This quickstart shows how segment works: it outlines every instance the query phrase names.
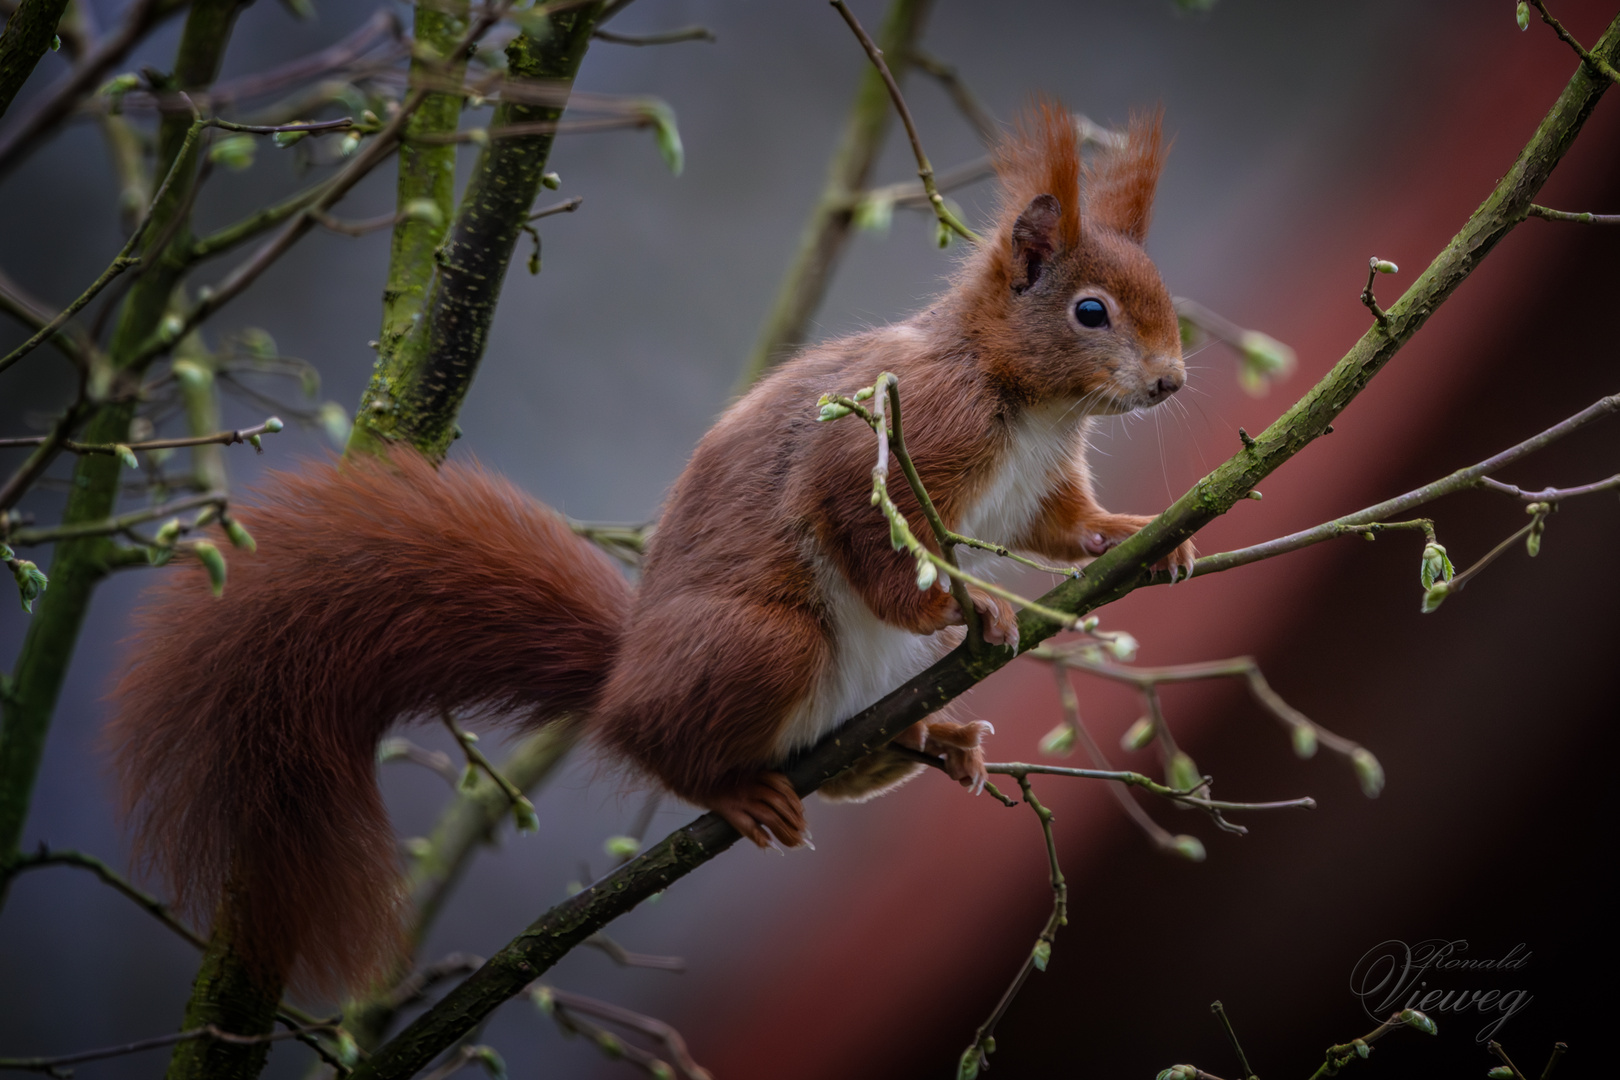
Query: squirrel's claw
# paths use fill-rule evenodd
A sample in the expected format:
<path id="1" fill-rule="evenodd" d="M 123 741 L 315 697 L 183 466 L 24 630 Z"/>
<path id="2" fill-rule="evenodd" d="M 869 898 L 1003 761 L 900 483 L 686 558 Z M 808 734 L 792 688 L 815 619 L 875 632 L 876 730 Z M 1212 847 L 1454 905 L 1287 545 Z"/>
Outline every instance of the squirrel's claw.
<path id="1" fill-rule="evenodd" d="M 780 773 L 764 772 L 752 779 L 738 784 L 732 791 L 712 797 L 705 802 L 707 808 L 719 814 L 740 834 L 762 848 L 775 848 L 780 851 L 804 844 L 808 836 L 802 803 L 786 777 Z"/>

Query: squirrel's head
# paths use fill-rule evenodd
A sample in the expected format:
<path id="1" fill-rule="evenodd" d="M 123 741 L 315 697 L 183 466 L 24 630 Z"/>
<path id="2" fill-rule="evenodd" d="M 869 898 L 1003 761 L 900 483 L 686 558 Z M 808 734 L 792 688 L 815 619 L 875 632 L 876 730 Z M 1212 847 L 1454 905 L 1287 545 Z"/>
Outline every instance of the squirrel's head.
<path id="1" fill-rule="evenodd" d="M 1004 201 L 994 229 L 966 265 L 961 283 L 969 295 L 968 316 L 993 376 L 1029 400 L 1082 398 L 1089 413 L 1120 413 L 1161 403 L 1182 386 L 1185 380 L 1178 322 L 1168 291 L 1143 248 L 1164 153 L 1160 113 L 1134 118 L 1125 140 L 1083 164 L 1075 118 L 1058 103 L 1039 99 L 997 148 L 995 159 Z"/>

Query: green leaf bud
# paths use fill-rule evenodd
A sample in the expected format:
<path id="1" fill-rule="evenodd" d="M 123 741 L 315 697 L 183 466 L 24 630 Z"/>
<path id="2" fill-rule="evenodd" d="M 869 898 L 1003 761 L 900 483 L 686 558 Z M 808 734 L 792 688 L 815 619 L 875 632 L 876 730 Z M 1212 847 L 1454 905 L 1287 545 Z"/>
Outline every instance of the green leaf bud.
<path id="1" fill-rule="evenodd" d="M 128 92 L 137 88 L 140 84 L 140 78 L 134 73 L 123 73 L 111 79 L 100 88 L 99 93 L 115 99 L 119 99 Z"/>
<path id="2" fill-rule="evenodd" d="M 817 419 L 822 422 L 839 419 L 850 414 L 851 410 L 846 406 L 834 402 L 830 402 L 820 407 Z"/>
<path id="3" fill-rule="evenodd" d="M 1152 742 L 1156 733 L 1156 725 L 1152 719 L 1144 716 L 1135 721 L 1126 731 L 1121 739 L 1121 748 L 1127 750 L 1139 750 L 1144 748 Z"/>
<path id="4" fill-rule="evenodd" d="M 128 445 L 120 443 L 114 445 L 114 454 L 125 467 L 132 469 L 139 469 L 139 463 L 133 451 Z"/>
<path id="5" fill-rule="evenodd" d="M 518 832 L 525 834 L 532 834 L 539 830 L 540 823 L 533 804 L 526 798 L 520 798 L 512 807 L 513 818 Z"/>
<path id="6" fill-rule="evenodd" d="M 890 229 L 892 224 L 894 205 L 893 199 L 873 194 L 862 198 L 855 205 L 852 212 L 851 223 L 857 230 L 882 234 L 886 234 Z"/>
<path id="7" fill-rule="evenodd" d="M 532 991 L 530 996 L 531 1000 L 539 1011 L 548 1016 L 553 1014 L 555 1010 L 555 999 L 553 990 L 550 986 L 541 985 Z"/>
<path id="8" fill-rule="evenodd" d="M 432 198 L 414 198 L 407 202 L 401 212 L 401 216 L 407 220 L 424 223 L 435 229 L 443 227 L 445 219 L 441 208 Z"/>
<path id="9" fill-rule="evenodd" d="M 258 434 L 248 435 L 247 441 L 257 452 L 262 453 L 263 449 L 262 444 L 262 437 Z"/>
<path id="10" fill-rule="evenodd" d="M 494 1080 L 507 1080 L 507 1069 L 503 1058 L 494 1048 L 487 1046 L 478 1046 L 474 1053 L 474 1059 L 478 1061 L 488 1075 Z"/>
<path id="11" fill-rule="evenodd" d="M 49 580 L 33 561 L 17 559 L 13 556 L 9 562 L 18 588 L 22 608 L 27 613 L 32 614 L 34 601 L 48 588 Z"/>
<path id="12" fill-rule="evenodd" d="M 664 102 L 652 100 L 642 103 L 642 113 L 653 125 L 658 148 L 666 166 L 674 176 L 679 176 L 684 169 L 684 150 L 673 110 Z"/>
<path id="13" fill-rule="evenodd" d="M 203 528 L 210 524 L 221 514 L 217 504 L 210 504 L 202 509 L 197 515 L 193 522 L 193 528 Z"/>
<path id="14" fill-rule="evenodd" d="M 959 1060 L 956 1076 L 958 1080 L 977 1080 L 980 1070 L 981 1053 L 977 1044 L 966 1048 Z"/>
<path id="15" fill-rule="evenodd" d="M 890 519 L 891 537 L 891 545 L 895 551 L 904 550 L 907 546 L 907 538 L 905 528 L 897 515 Z"/>
<path id="16" fill-rule="evenodd" d="M 1538 529 L 1532 529 L 1526 538 L 1526 550 L 1528 556 L 1534 558 L 1539 554 L 1541 543 L 1542 531 Z"/>
<path id="17" fill-rule="evenodd" d="M 272 416 L 266 419 L 263 426 L 266 433 L 279 433 L 284 430 L 284 422 L 277 417 Z"/>
<path id="18" fill-rule="evenodd" d="M 934 563 L 926 558 L 919 558 L 916 579 L 916 583 L 919 590 L 926 591 L 934 586 L 938 578 L 938 573 Z"/>
<path id="19" fill-rule="evenodd" d="M 943 249 L 947 248 L 951 242 L 953 233 L 950 227 L 943 221 L 938 221 L 936 224 L 935 241 L 938 248 Z"/>
<path id="20" fill-rule="evenodd" d="M 1123 662 L 1129 662 L 1135 659 L 1139 646 L 1137 641 L 1131 634 L 1121 631 L 1117 631 L 1112 634 L 1106 646 L 1108 650 L 1116 660 Z"/>
<path id="21" fill-rule="evenodd" d="M 345 157 L 351 156 L 358 149 L 362 138 L 361 133 L 354 131 L 347 131 L 339 142 L 339 155 Z"/>
<path id="22" fill-rule="evenodd" d="M 348 1067 L 354 1066 L 359 1061 L 359 1047 L 350 1033 L 346 1030 L 340 1028 L 337 1033 L 336 1040 L 336 1055 L 341 1063 Z"/>
<path id="23" fill-rule="evenodd" d="M 192 359 L 176 359 L 171 365 L 171 373 L 180 384 L 183 390 L 194 392 L 201 392 L 210 389 L 214 380 L 214 372 L 207 366 Z M 178 333 L 180 323 L 177 317 L 169 316 L 165 321 L 172 318 L 175 322 L 174 331 Z"/>
<path id="24" fill-rule="evenodd" d="M 318 411 L 318 422 L 330 441 L 338 448 L 345 446 L 349 438 L 352 426 L 347 409 L 342 404 L 330 401 L 323 404 Z"/>
<path id="25" fill-rule="evenodd" d="M 1370 1053 L 1370 1047 L 1362 1038 L 1356 1038 L 1351 1044 L 1360 1058 L 1364 1060 L 1367 1059 Z"/>
<path id="26" fill-rule="evenodd" d="M 1168 850 L 1177 855 L 1189 861 L 1196 862 L 1203 862 L 1206 858 L 1206 849 L 1198 837 L 1186 834 L 1180 834 L 1171 838 Z"/>
<path id="27" fill-rule="evenodd" d="M 278 131 L 273 134 L 272 138 L 275 145 L 279 148 L 284 148 L 292 145 L 306 137 L 310 133 L 306 131 Z"/>
<path id="28" fill-rule="evenodd" d="M 638 838 L 626 835 L 617 835 L 607 838 L 604 844 L 604 851 L 609 855 L 618 859 L 629 859 L 638 854 L 641 849 L 641 843 Z"/>
<path id="29" fill-rule="evenodd" d="M 605 1056 L 614 1059 L 622 1057 L 624 1053 L 624 1045 L 618 1037 L 607 1031 L 599 1030 L 592 1035 L 595 1043 Z"/>
<path id="30" fill-rule="evenodd" d="M 1061 723 L 1045 735 L 1038 744 L 1039 752 L 1046 756 L 1063 757 L 1072 753 L 1077 739 L 1077 732 L 1070 723 Z"/>
<path id="31" fill-rule="evenodd" d="M 1245 363 L 1254 368 L 1258 373 L 1271 377 L 1287 376 L 1295 369 L 1297 362 L 1296 354 L 1289 346 L 1259 331 L 1249 330 L 1243 333 L 1239 340 L 1239 347 L 1243 354 Z"/>
<path id="32" fill-rule="evenodd" d="M 1351 764 L 1355 770 L 1361 787 L 1367 798 L 1376 798 L 1384 787 L 1385 775 L 1381 765 L 1373 754 L 1364 748 L 1358 747 L 1350 754 Z"/>
<path id="33" fill-rule="evenodd" d="M 257 360 L 274 360 L 279 354 L 274 338 L 264 329 L 257 327 L 246 327 L 237 337 L 237 341 L 251 358 Z"/>
<path id="34" fill-rule="evenodd" d="M 1093 615 L 1087 615 L 1079 624 L 1077 628 L 1083 632 L 1092 633 L 1100 624 L 1100 617 Z"/>
<path id="35" fill-rule="evenodd" d="M 1198 787 L 1203 781 L 1202 775 L 1193 759 L 1185 751 L 1176 750 L 1166 763 L 1166 783 L 1178 791 L 1188 791 Z"/>
<path id="36" fill-rule="evenodd" d="M 875 393 L 875 387 L 868 386 L 856 391 L 852 398 L 857 401 L 865 401 L 871 399 Z"/>
<path id="37" fill-rule="evenodd" d="M 165 340 L 172 341 L 178 338 L 184 329 L 184 321 L 178 314 L 170 313 L 162 318 L 159 325 L 159 333 Z"/>
<path id="38" fill-rule="evenodd" d="M 542 174 L 541 181 L 543 187 L 549 190 L 556 190 L 560 188 L 561 184 L 561 179 L 559 173 L 550 171 Z"/>
<path id="39" fill-rule="evenodd" d="M 1488 1080 L 1513 1080 L 1514 1076 L 1513 1070 L 1506 1066 L 1497 1066 L 1487 1071 L 1487 1076 Z M 1525 4 L 1520 3 L 1520 7 L 1523 8 Z"/>
<path id="40" fill-rule="evenodd" d="M 1437 1034 L 1437 1025 L 1423 1012 L 1413 1009 L 1405 1009 L 1398 1016 L 1399 1021 L 1415 1029 L 1431 1035 Z"/>
<path id="41" fill-rule="evenodd" d="M 465 794 L 473 792 L 477 789 L 479 780 L 479 770 L 470 762 L 463 771 L 458 783 L 458 790 Z"/>
<path id="42" fill-rule="evenodd" d="M 1374 259 L 1373 264 L 1373 269 L 1382 274 L 1393 274 L 1398 272 L 1398 267 L 1393 261 Z"/>
<path id="43" fill-rule="evenodd" d="M 150 546 L 146 548 L 147 563 L 154 567 L 160 567 L 165 565 L 172 559 L 173 549 L 168 547 Z"/>
<path id="44" fill-rule="evenodd" d="M 217 140 L 209 149 L 209 160 L 232 171 L 239 172 L 251 167 L 255 158 L 257 139 L 250 134 L 234 134 Z"/>
<path id="45" fill-rule="evenodd" d="M 1291 739 L 1294 752 L 1300 759 L 1308 759 L 1314 756 L 1318 748 L 1318 738 L 1315 730 L 1312 725 L 1302 723 L 1294 725 L 1291 732 Z"/>
<path id="46" fill-rule="evenodd" d="M 1524 0 L 1519 0 L 1516 6 L 1516 21 L 1521 31 L 1527 30 L 1529 25 L 1529 14 L 1528 3 Z"/>
<path id="47" fill-rule="evenodd" d="M 1426 614 L 1433 613 L 1444 602 L 1451 589 L 1449 582 L 1437 581 L 1425 592 L 1420 609 L 1421 613 Z"/>
<path id="48" fill-rule="evenodd" d="M 224 523 L 228 538 L 234 547 L 252 552 L 256 552 L 256 542 L 249 532 L 240 522 L 233 518 L 227 518 Z"/>
<path id="49" fill-rule="evenodd" d="M 1435 542 L 1429 542 L 1423 550 L 1420 571 L 1420 579 L 1424 588 L 1428 591 L 1437 581 L 1449 581 L 1454 574 L 1454 568 L 1443 546 Z"/>
<path id="50" fill-rule="evenodd" d="M 1047 968 L 1051 953 L 1051 943 L 1042 938 L 1036 944 L 1032 952 L 1032 960 L 1036 970 L 1044 972 Z"/>
<path id="51" fill-rule="evenodd" d="M 205 540 L 199 540 L 191 545 L 193 553 L 206 570 L 209 578 L 213 594 L 217 597 L 222 595 L 226 580 L 226 563 L 222 554 L 214 544 Z"/>

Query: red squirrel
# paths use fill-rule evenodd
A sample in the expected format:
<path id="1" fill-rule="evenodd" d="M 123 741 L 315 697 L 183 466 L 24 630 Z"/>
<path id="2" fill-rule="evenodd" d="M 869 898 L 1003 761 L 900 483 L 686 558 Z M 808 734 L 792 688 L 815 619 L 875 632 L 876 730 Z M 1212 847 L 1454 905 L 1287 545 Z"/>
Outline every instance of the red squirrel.
<path id="1" fill-rule="evenodd" d="M 237 558 L 223 599 L 212 598 L 197 566 L 170 576 L 146 602 L 109 735 L 139 855 L 165 872 L 182 906 L 206 915 L 232 890 L 234 916 L 251 928 L 243 949 L 272 976 L 317 990 L 362 990 L 397 958 L 401 942 L 398 850 L 373 776 L 377 742 L 397 720 L 457 709 L 510 717 L 524 727 L 578 715 L 599 745 L 687 801 L 716 812 L 757 845 L 807 843 L 803 805 L 778 767 L 959 642 L 964 615 L 944 587 L 919 588 L 913 558 L 890 547 L 888 524 L 869 502 L 876 441 L 864 424 L 817 423 L 817 398 L 872 385 L 883 371 L 899 376 L 912 458 L 949 528 L 1071 565 L 1096 557 L 1150 520 L 1101 508 L 1083 456 L 1090 417 L 1153 407 L 1184 384 L 1177 316 L 1157 270 L 1142 249 L 1163 154 L 1158 116 L 1134 121 L 1126 144 L 1083 164 L 1071 114 L 1048 102 L 1035 105 L 995 153 L 1002 198 L 994 224 L 932 307 L 902 322 L 810 347 L 780 366 L 722 415 L 677 481 L 650 543 L 638 588 L 554 513 L 475 465 L 435 466 L 409 450 L 277 475 L 243 519 L 258 537 L 258 553 Z M 930 717 L 899 741 L 939 757 L 965 786 L 981 786 L 985 724 Z M 901 753 L 878 752 L 820 789 L 831 798 L 865 798 L 921 768 Z M 1004 601 L 970 588 L 987 642 L 1016 646 L 1016 612 Z M 928 534 L 909 490 L 895 495 L 920 537 Z M 997 559 L 972 551 L 964 569 L 992 575 Z M 1190 543 L 1163 564 L 1190 573 Z"/>

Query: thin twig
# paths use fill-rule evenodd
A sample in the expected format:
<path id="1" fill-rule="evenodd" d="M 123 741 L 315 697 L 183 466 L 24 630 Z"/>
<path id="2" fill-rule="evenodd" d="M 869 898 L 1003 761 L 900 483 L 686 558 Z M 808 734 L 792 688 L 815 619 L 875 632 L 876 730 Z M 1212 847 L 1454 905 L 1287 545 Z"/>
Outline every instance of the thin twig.
<path id="1" fill-rule="evenodd" d="M 233 1034 L 211 1024 L 176 1033 L 104 1048 L 51 1057 L 0 1058 L 0 1069 L 20 1071 L 44 1072 L 59 1077 L 71 1075 L 64 1067 L 82 1063 L 127 1055 L 150 1049 L 206 1038 L 239 1045 L 252 1045 L 293 1039 L 313 1033 L 333 1030 L 335 1025 L 323 1024 L 318 1026 L 252 1036 Z"/>
<path id="2" fill-rule="evenodd" d="M 1527 209 L 1527 215 L 1551 221 L 1609 225 L 1620 224 L 1620 214 L 1596 214 L 1588 212 L 1572 212 L 1560 211 L 1536 204 L 1531 204 Z"/>
<path id="3" fill-rule="evenodd" d="M 36 853 L 21 856 L 0 870 L 0 883 L 4 883 L 23 872 L 57 865 L 74 867 L 87 870 L 94 874 L 104 883 L 139 906 L 169 929 L 197 948 L 205 949 L 208 943 L 205 938 L 175 916 L 167 904 L 137 888 L 101 860 L 93 856 L 73 850 L 51 850 L 42 844 Z"/>
<path id="4" fill-rule="evenodd" d="M 675 30 L 639 36 L 623 35 L 603 29 L 596 29 L 592 35 L 595 39 L 614 44 L 633 46 L 651 46 L 693 41 L 716 42 L 717 38 L 712 31 L 702 26 L 692 26 Z"/>
<path id="5" fill-rule="evenodd" d="M 1479 486 L 1482 478 L 1545 448 L 1589 423 L 1620 411 L 1620 393 L 1600 399 L 1587 408 L 1538 434 L 1485 460 L 1394 498 L 1315 527 L 1249 547 L 1197 559 L 1192 570 L 1192 576 L 1223 571 L 1304 548 L 1330 539 L 1363 531 L 1359 526 L 1366 526 L 1456 492 Z M 1154 575 L 1153 583 L 1168 582 L 1169 574 L 1161 572 Z"/>
<path id="6" fill-rule="evenodd" d="M 940 224 L 970 242 L 977 242 L 979 237 L 952 213 L 936 187 L 933 169 L 923 148 L 913 120 L 898 84 L 887 65 L 882 52 L 872 40 L 843 0 L 831 0 L 832 4 L 853 31 L 871 61 L 881 75 L 909 138 L 917 165 L 918 174 Z"/>
<path id="7" fill-rule="evenodd" d="M 1052 825 L 1053 813 L 1036 798 L 1026 775 L 1017 775 L 1024 802 L 1029 805 L 1039 820 L 1045 842 L 1049 866 L 1049 878 L 1053 894 L 1053 909 L 1033 948 L 988 1018 L 975 1032 L 973 1041 L 963 1053 L 958 1071 L 959 1076 L 970 1074 L 970 1065 L 977 1059 L 973 1074 L 989 1066 L 988 1055 L 995 1049 L 994 1030 L 1033 971 L 1046 969 L 1057 930 L 1067 923 L 1067 885 L 1058 861 Z"/>
<path id="8" fill-rule="evenodd" d="M 693 1060 L 683 1038 L 676 1029 L 662 1020 L 644 1015 L 614 1004 L 556 988 L 543 985 L 533 990 L 533 997 L 538 1007 L 552 1014 L 561 1024 L 564 1012 L 590 1016 L 648 1036 L 658 1041 L 668 1053 L 670 1062 L 684 1080 L 712 1080 L 711 1074 Z M 620 1048 L 627 1051 L 635 1048 L 620 1042 Z"/>
<path id="9" fill-rule="evenodd" d="M 1593 71 L 1613 82 L 1620 82 L 1620 71 L 1600 57 L 1594 55 L 1579 43 L 1548 10 L 1543 0 L 1531 0 L 1545 23 L 1551 27 L 1560 39 L 1566 42 Z"/>
<path id="10" fill-rule="evenodd" d="M 7 542 L 19 547 L 34 546 L 66 540 L 97 536 L 121 534 L 129 535 L 134 526 L 174 515 L 186 510 L 210 506 L 223 510 L 229 499 L 223 492 L 206 492 L 201 494 L 185 497 L 156 507 L 150 507 L 113 518 L 45 528 L 29 528 L 17 529 L 6 537 Z M 145 543 L 141 538 L 130 536 L 138 542 Z"/>

